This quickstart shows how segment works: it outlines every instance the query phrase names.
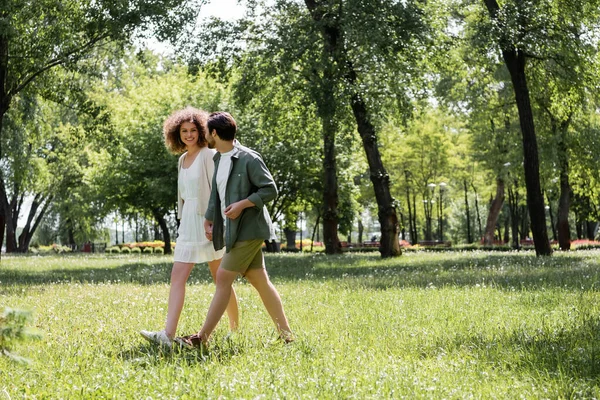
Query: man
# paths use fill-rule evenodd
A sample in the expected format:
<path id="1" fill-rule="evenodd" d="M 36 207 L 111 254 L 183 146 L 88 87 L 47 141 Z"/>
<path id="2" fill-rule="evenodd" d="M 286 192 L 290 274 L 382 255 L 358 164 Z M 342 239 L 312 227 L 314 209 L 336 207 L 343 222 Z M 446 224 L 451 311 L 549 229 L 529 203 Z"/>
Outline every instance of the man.
<path id="1" fill-rule="evenodd" d="M 178 338 L 179 343 L 188 347 L 202 347 L 207 343 L 212 333 L 227 307 L 230 297 L 234 280 L 241 274 L 256 288 L 267 311 L 275 324 L 281 339 L 288 343 L 294 340 L 278 292 L 272 284 L 265 269 L 262 247 L 264 240 L 273 238 L 274 232 L 269 214 L 264 204 L 274 199 L 277 194 L 277 188 L 269 171 L 258 153 L 239 144 L 235 138 L 237 130 L 236 122 L 230 114 L 225 112 L 216 112 L 209 116 L 206 138 L 209 144 L 217 150 L 214 160 L 215 168 L 210 199 L 205 215 L 204 225 L 207 238 L 212 241 L 216 251 L 225 247 L 226 251 L 217 273 L 216 290 L 203 326 L 197 334 Z"/>

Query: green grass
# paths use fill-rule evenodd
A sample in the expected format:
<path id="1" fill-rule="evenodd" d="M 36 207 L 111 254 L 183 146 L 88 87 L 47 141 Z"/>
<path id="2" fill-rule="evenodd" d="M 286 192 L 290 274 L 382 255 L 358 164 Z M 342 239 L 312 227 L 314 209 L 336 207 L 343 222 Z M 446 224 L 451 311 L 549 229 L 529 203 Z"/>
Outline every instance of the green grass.
<path id="1" fill-rule="evenodd" d="M 287 254 L 266 256 L 267 268 L 280 294 L 298 340 L 290 345 L 281 345 L 256 293 L 241 279 L 235 284 L 240 300 L 242 329 L 231 339 L 226 339 L 227 321 L 220 323 L 206 357 L 191 351 L 171 352 L 158 350 L 139 337 L 139 329 L 161 329 L 165 318 L 171 260 L 169 256 L 132 255 L 3 257 L 0 267 L 0 310 L 7 307 L 31 309 L 35 318 L 31 326 L 43 332 L 43 340 L 19 344 L 13 352 L 32 360 L 29 365 L 17 364 L 0 356 L 0 399 L 37 398 L 425 398 L 600 398 L 600 251 L 590 250 L 538 258 L 529 252 L 408 253 L 398 259 L 382 260 L 375 254 L 348 254 L 341 256 Z M 206 265 L 198 265 L 190 278 L 179 333 L 191 333 L 200 327 L 214 290 Z"/>

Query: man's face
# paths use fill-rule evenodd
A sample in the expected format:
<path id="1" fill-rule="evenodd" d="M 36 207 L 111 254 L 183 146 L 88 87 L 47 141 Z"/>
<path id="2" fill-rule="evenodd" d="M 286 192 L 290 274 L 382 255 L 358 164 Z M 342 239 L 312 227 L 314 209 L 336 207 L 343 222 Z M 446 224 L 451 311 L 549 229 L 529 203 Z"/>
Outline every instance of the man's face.
<path id="1" fill-rule="evenodd" d="M 213 136 L 212 132 L 216 135 L 216 130 L 213 129 L 213 131 L 211 132 L 206 131 L 205 137 L 208 144 L 208 147 L 212 149 L 215 148 L 215 144 L 216 142 Z"/>

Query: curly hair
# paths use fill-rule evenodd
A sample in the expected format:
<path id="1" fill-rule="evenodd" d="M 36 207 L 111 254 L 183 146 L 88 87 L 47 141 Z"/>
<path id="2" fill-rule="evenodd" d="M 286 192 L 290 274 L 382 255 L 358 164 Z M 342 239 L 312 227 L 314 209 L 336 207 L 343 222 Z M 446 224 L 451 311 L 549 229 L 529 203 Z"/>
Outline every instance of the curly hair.
<path id="1" fill-rule="evenodd" d="M 200 147 L 204 147 L 207 144 L 205 135 L 208 131 L 207 125 L 208 113 L 204 111 L 188 106 L 186 108 L 176 111 L 165 120 L 163 127 L 163 133 L 166 147 L 171 152 L 177 154 L 183 153 L 186 149 L 185 144 L 181 141 L 180 134 L 180 128 L 183 123 L 187 122 L 191 122 L 195 124 L 198 131 L 198 143 Z"/>

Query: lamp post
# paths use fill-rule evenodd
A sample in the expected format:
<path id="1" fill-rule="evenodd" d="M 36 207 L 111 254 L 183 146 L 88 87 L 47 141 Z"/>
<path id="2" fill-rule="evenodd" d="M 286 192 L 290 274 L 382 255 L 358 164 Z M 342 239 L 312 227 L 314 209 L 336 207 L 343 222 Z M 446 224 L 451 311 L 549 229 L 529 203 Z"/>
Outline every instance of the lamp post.
<path id="1" fill-rule="evenodd" d="M 432 240 L 432 215 L 433 205 L 435 201 L 433 201 L 436 184 L 431 183 L 426 186 L 429 188 L 427 201 L 424 202 L 426 206 L 426 220 L 427 240 Z"/>

